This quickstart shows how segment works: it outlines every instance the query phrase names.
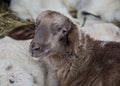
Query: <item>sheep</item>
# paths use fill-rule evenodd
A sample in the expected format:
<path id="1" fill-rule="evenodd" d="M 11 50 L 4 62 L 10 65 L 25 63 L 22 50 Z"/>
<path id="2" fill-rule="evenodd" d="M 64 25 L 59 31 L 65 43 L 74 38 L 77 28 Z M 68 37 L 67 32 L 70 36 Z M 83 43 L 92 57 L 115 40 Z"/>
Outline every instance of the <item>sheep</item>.
<path id="1" fill-rule="evenodd" d="M 78 12 L 77 16 L 79 17 L 77 18 L 81 18 L 82 17 L 83 18 L 87 16 L 87 17 L 91 17 L 91 15 L 94 20 L 93 16 L 94 17 L 98 19 L 101 20 L 108 22 L 117 23 L 119 23 L 120 21 L 120 16 L 119 18 L 120 14 L 120 7 L 119 3 L 120 5 L 120 0 L 99 0 L 101 1 L 97 0 L 79 0 L 77 8 Z"/>
<path id="2" fill-rule="evenodd" d="M 63 15 L 57 12 L 53 11 L 44 11 L 40 16 L 37 22 L 35 34 L 32 41 L 30 45 L 30 52 L 32 56 L 32 58 L 37 59 L 38 59 L 46 64 L 46 67 L 48 71 L 46 78 L 46 80 L 47 86 L 119 86 L 120 84 L 120 73 L 119 75 L 120 67 L 120 42 L 108 41 L 96 40 L 91 37 L 87 34 L 86 34 L 79 29 L 77 27 L 70 19 Z"/>
<path id="3" fill-rule="evenodd" d="M 44 86 L 44 74 L 45 74 L 43 66 L 45 65 L 40 64 L 43 62 L 34 61 L 32 60 L 30 55 L 28 51 L 29 51 L 29 45 L 31 41 L 31 38 L 33 38 L 34 32 L 35 31 L 34 26 L 33 24 L 29 25 L 21 26 L 17 28 L 16 28 L 8 33 L 7 33 L 5 37 L 0 39 L 0 86 Z M 28 32 L 30 33 L 27 33 Z M 20 40 L 17 40 L 18 39 Z M 27 40 L 28 39 L 30 40 Z"/>
<path id="4" fill-rule="evenodd" d="M 80 28 L 83 32 L 88 34 L 93 38 L 97 40 L 110 41 L 118 41 L 116 42 L 120 41 L 120 28 L 115 25 L 111 23 L 107 23 L 103 21 L 97 20 L 86 19 L 85 23 L 83 27 L 79 27 L 79 30 Z"/>
<path id="5" fill-rule="evenodd" d="M 113 25 L 118 23 L 119 21 L 119 17 L 118 19 L 116 15 L 119 15 L 119 5 L 116 4 L 119 3 L 120 3 L 118 0 L 108 0 L 104 1 L 102 0 L 99 4 L 99 1 L 95 0 L 79 0 L 78 5 L 78 17 L 79 21 L 82 21 L 81 25 L 79 25 L 79 28 L 83 31 L 87 33 L 91 36 L 95 38 L 95 39 L 102 40 L 111 41 L 109 40 L 115 41 L 119 41 L 120 33 L 119 27 L 118 27 L 115 25 Z M 114 8 L 109 10 L 108 10 L 107 7 L 112 8 Z M 105 4 L 110 4 L 108 5 Z M 117 9 L 117 13 L 116 11 Z M 114 24 L 111 24 L 113 23 L 114 23 Z M 106 12 L 103 12 L 104 11 Z"/>
<path id="6" fill-rule="evenodd" d="M 25 0 L 12 0 L 10 5 L 10 9 L 15 12 L 18 17 L 25 20 L 28 19 L 29 19 L 35 22 L 36 20 L 36 19 L 41 12 L 45 10 L 54 10 L 62 13 L 71 18 L 71 16 L 68 11 L 66 7 L 62 4 L 61 0 L 31 0 L 33 1 Z"/>

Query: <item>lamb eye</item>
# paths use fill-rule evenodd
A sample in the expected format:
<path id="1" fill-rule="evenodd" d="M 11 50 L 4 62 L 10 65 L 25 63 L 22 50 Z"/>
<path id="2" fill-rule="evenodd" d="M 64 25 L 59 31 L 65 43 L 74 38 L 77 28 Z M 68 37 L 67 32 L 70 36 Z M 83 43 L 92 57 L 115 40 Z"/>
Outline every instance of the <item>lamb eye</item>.
<path id="1" fill-rule="evenodd" d="M 57 31 L 60 31 L 62 29 L 60 28 L 59 27 Z"/>
<path id="2" fill-rule="evenodd" d="M 61 32 L 65 34 L 67 31 L 68 30 L 64 30 Z"/>

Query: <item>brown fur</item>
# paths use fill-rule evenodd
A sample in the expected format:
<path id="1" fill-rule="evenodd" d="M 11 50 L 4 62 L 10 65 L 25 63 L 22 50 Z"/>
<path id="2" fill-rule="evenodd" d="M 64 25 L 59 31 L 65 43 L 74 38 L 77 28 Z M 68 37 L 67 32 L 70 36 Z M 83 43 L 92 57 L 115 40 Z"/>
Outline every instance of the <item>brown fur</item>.
<path id="1" fill-rule="evenodd" d="M 113 42 L 109 42 L 107 43 L 103 41 L 100 41 L 94 40 L 87 35 L 81 32 L 79 32 L 75 24 L 74 24 L 70 21 L 65 21 L 67 22 L 71 22 L 69 23 L 71 27 L 69 31 L 69 28 L 66 35 L 64 35 L 64 36 L 60 42 L 56 42 L 59 43 L 60 43 L 60 47 L 57 47 L 57 52 L 50 51 L 48 51 L 53 53 L 54 54 L 45 55 L 42 57 L 40 57 L 44 54 L 41 54 L 43 52 L 37 52 L 37 53 L 41 53 L 37 56 L 40 58 L 43 58 L 43 60 L 47 65 L 48 71 L 49 69 L 47 77 L 48 76 L 49 78 L 52 74 L 53 79 L 47 78 L 48 82 L 48 86 L 119 86 L 120 84 L 120 75 L 119 71 L 120 67 L 120 43 Z M 42 43 L 37 38 L 39 35 L 41 31 L 41 34 L 43 30 L 42 29 L 39 33 L 37 32 L 36 31 L 35 36 L 31 44 L 31 47 L 34 48 L 32 45 L 37 42 L 38 43 Z M 60 15 L 61 19 L 61 21 L 64 16 L 56 13 L 57 12 L 52 12 L 53 16 L 52 19 L 57 18 L 54 16 Z M 45 23 L 40 23 L 39 27 L 41 25 L 49 26 L 47 24 L 52 22 L 54 21 L 42 21 Z M 50 16 L 48 15 L 45 17 L 42 17 L 41 20 L 44 18 L 46 19 L 46 18 Z M 42 28 L 38 27 L 37 30 L 38 31 Z M 58 25 L 61 25 L 61 22 L 57 21 L 59 22 Z M 49 35 L 50 34 L 53 33 L 48 31 Z M 50 27 L 48 27 L 47 30 L 52 28 Z M 47 35 L 48 39 L 51 37 Z M 53 40 L 49 41 L 52 42 L 53 42 Z M 64 21 L 63 19 L 63 23 L 65 23 Z M 40 36 L 43 38 L 45 37 Z M 37 54 L 36 53 L 32 52 L 35 54 Z M 64 20 L 66 18 L 65 16 Z M 56 30 L 56 29 L 57 28 L 53 29 Z M 50 84 L 51 82 L 52 84 L 52 85 Z M 58 85 L 55 84 L 58 83 Z M 62 40 L 62 45 L 61 43 Z"/>
<path id="2" fill-rule="evenodd" d="M 79 40 L 79 36 L 77 28 L 78 27 L 74 24 L 73 23 L 70 31 L 68 35 L 68 40 L 72 49 L 74 54 L 75 54 L 76 58 L 78 56 L 78 52 Z"/>
<path id="3" fill-rule="evenodd" d="M 68 19 L 64 16 L 60 14 L 53 11 L 50 12 L 52 12 L 51 16 L 53 17 L 48 19 L 49 15 L 45 16 L 49 11 L 45 11 L 45 14 L 40 16 L 44 16 L 37 20 L 40 22 L 38 24 L 37 22 L 35 35 L 32 42 L 31 43 L 30 48 L 32 55 L 36 56 L 36 58 L 40 58 L 45 65 L 46 63 L 47 72 L 46 81 L 45 79 L 46 86 L 119 86 L 120 84 L 120 43 L 118 42 L 110 42 L 94 40 L 84 33 L 78 31 L 77 27 Z M 61 30 L 67 30 L 66 31 L 66 34 L 62 34 L 58 35 L 58 34 L 62 32 L 58 31 L 58 33 L 55 32 L 58 26 L 55 28 L 52 26 L 57 25 L 63 26 Z M 53 18 L 55 22 L 55 18 L 60 18 L 61 20 L 54 23 L 57 23 L 53 25 Z M 54 43 L 54 46 L 50 45 L 47 48 L 46 45 L 50 44 Z M 55 38 L 56 34 L 57 34 L 58 38 L 57 39 Z M 59 22 L 63 20 L 63 23 Z M 54 41 L 58 40 L 55 43 Z M 58 43 L 59 44 L 61 45 L 59 47 Z M 51 30 L 51 28 L 53 29 L 55 30 Z M 45 51 L 48 50 L 49 52 Z M 50 35 L 54 34 L 53 35 L 53 36 Z M 40 45 L 43 44 L 45 45 Z M 53 50 L 56 49 L 55 51 Z"/>
<path id="4" fill-rule="evenodd" d="M 79 53 L 78 58 L 75 58 L 74 60 L 73 56 L 69 55 L 68 52 L 72 52 L 67 49 L 64 51 L 56 55 L 53 55 L 48 58 L 46 58 L 52 63 L 48 65 L 51 66 L 52 71 L 55 71 L 55 73 L 57 77 L 59 84 L 59 86 L 119 86 L 120 84 L 120 72 L 119 74 L 120 68 L 120 43 L 113 42 L 109 42 L 103 47 L 102 47 L 99 45 L 103 42 L 99 41 L 96 41 L 92 39 L 88 38 L 90 37 L 85 37 L 87 44 L 85 45 L 86 47 L 86 49 L 83 48 L 84 44 L 81 46 L 79 46 Z"/>

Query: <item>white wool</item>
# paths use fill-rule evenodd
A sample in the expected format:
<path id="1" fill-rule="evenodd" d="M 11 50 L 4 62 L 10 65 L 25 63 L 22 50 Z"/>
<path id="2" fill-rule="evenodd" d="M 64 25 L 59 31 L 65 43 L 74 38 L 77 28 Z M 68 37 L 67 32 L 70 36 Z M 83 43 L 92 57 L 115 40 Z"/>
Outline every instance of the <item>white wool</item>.
<path id="1" fill-rule="evenodd" d="M 27 20 L 25 19 L 30 19 L 35 21 L 38 16 L 42 11 L 47 10 L 52 10 L 57 11 L 64 14 L 65 15 L 71 18 L 71 17 L 68 11 L 67 10 L 67 9 L 62 3 L 60 0 L 12 0 L 10 5 L 10 9 L 14 11 L 18 17 L 20 17 L 22 19 Z"/>
<path id="2" fill-rule="evenodd" d="M 4 84 L 1 86 L 6 86 L 6 84 L 11 84 L 8 82 L 8 78 L 12 78 L 10 77 L 13 76 L 15 77 L 15 85 L 9 85 L 12 86 L 44 86 L 44 73 L 42 68 L 43 68 L 41 63 L 36 61 L 33 61 L 32 57 L 30 56 L 29 49 L 29 45 L 31 40 L 25 41 L 17 41 L 12 39 L 8 37 L 4 37 L 6 38 L 0 39 L 0 61 L 4 61 L 5 62 L 0 62 L 0 74 L 2 74 L 2 77 L 0 77 L 0 80 L 2 80 L 0 83 Z M 13 67 L 13 69 L 8 71 L 8 70 L 5 70 L 5 69 L 8 65 L 12 65 Z M 25 84 L 23 85 L 20 84 Z M 18 73 L 18 77 L 17 75 Z M 20 82 L 19 80 L 20 78 Z M 7 73 L 8 72 L 8 75 Z M 35 83 L 36 82 L 38 83 Z M 35 85 L 32 85 L 33 84 Z"/>
<path id="3" fill-rule="evenodd" d="M 81 14 L 82 11 L 85 11 L 95 15 L 100 15 L 102 19 L 103 20 L 109 22 L 117 22 L 115 21 L 119 22 L 120 20 L 120 0 L 79 0 L 79 4 L 77 5 L 79 5 L 77 9 L 78 9 L 78 16 L 80 19 L 82 15 Z"/>
<path id="4" fill-rule="evenodd" d="M 18 63 L 11 60 L 0 60 L 0 86 L 33 86 L 33 79 L 31 75 L 29 74 L 21 67 L 20 66 Z"/>
<path id="5" fill-rule="evenodd" d="M 61 0 L 65 6 L 66 6 L 69 11 L 77 10 L 76 9 L 77 5 L 76 7 L 78 1 L 80 0 Z"/>
<path id="6" fill-rule="evenodd" d="M 91 37 L 96 39 L 97 40 L 112 41 L 120 41 L 120 28 L 115 25 L 111 23 L 107 23 L 99 21 L 86 21 L 85 26 L 79 28 L 83 30 L 81 31 L 83 31 L 91 36 Z"/>
<path id="7" fill-rule="evenodd" d="M 28 0 L 11 0 L 10 9 L 15 12 L 18 17 L 22 19 L 26 19 L 24 20 L 28 19 L 32 19 L 35 20 L 38 15 L 41 11 L 42 6 L 41 5 L 41 0 L 30 0 L 32 1 Z"/>

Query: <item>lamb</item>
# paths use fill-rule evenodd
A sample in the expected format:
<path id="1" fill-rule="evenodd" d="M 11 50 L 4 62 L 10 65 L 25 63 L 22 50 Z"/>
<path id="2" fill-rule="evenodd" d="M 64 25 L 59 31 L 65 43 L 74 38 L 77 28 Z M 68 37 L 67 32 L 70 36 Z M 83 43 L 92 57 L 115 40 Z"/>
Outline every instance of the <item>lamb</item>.
<path id="1" fill-rule="evenodd" d="M 120 42 L 95 40 L 88 35 L 83 32 L 79 29 L 77 27 L 74 23 L 65 16 L 57 12 L 53 11 L 44 11 L 40 16 L 37 22 L 35 35 L 30 45 L 30 52 L 34 59 L 38 59 L 45 63 L 46 63 L 46 67 L 48 71 L 47 78 L 46 80 L 47 86 L 119 86 L 120 84 L 120 73 L 119 75 L 120 67 Z"/>
<path id="2" fill-rule="evenodd" d="M 25 20 L 28 19 L 29 19 L 35 22 L 36 20 L 36 19 L 41 12 L 45 10 L 54 10 L 62 13 L 67 16 L 71 18 L 71 17 L 66 7 L 62 4 L 61 0 L 30 0 L 32 1 L 26 0 L 12 0 L 10 5 L 10 9 L 15 12 L 18 17 Z"/>
<path id="3" fill-rule="evenodd" d="M 34 30 L 34 25 L 24 25 L 26 26 L 22 26 L 11 31 L 5 37 L 0 39 L 0 86 L 44 86 L 44 74 L 45 74 L 43 66 L 41 63 L 42 62 L 34 61 L 32 60 L 30 55 L 28 51 L 29 51 L 29 45 L 31 41 L 31 37 L 32 39 L 34 34 L 35 28 Z M 16 39 L 19 38 L 19 40 Z M 27 40 L 28 38 L 30 40 Z M 27 39 L 25 39 L 26 37 Z M 27 33 L 28 32 L 30 33 Z"/>
<path id="4" fill-rule="evenodd" d="M 120 5 L 120 0 L 99 0 L 101 1 L 97 0 L 79 0 L 78 7 L 77 5 L 78 15 L 77 13 L 78 17 L 79 18 L 83 17 L 83 18 L 87 16 L 88 17 L 90 17 L 94 19 L 95 18 L 99 19 L 100 20 L 107 21 L 105 22 L 119 23 L 120 21 L 120 16 L 119 18 L 120 14 L 120 7 L 119 3 Z"/>

